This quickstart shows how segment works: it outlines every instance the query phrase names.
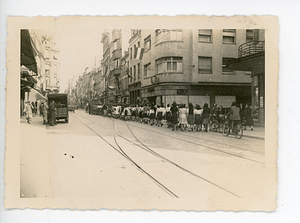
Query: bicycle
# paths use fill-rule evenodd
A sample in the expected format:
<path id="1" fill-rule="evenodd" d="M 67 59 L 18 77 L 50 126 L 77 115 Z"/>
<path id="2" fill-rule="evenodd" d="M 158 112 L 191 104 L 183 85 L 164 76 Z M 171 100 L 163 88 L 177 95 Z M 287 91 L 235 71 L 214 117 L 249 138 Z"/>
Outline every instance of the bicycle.
<path id="1" fill-rule="evenodd" d="M 216 114 L 212 114 L 214 115 L 210 115 L 210 130 L 216 132 L 218 131 L 219 125 L 218 119 Z"/>
<path id="2" fill-rule="evenodd" d="M 235 136 L 237 139 L 241 139 L 243 135 L 243 127 L 241 123 L 239 122 L 241 121 L 231 121 L 227 118 L 229 117 L 225 117 L 225 122 L 223 126 L 223 134 L 224 136 L 228 136 L 230 133 L 230 128 L 231 130 L 231 131 Z"/>

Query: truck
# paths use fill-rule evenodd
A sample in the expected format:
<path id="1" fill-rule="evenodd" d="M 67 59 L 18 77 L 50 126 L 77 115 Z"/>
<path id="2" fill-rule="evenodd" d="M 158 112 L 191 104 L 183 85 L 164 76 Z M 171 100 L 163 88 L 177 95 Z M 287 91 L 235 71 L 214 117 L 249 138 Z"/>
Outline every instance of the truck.
<path id="1" fill-rule="evenodd" d="M 54 101 L 55 105 L 55 110 L 56 120 L 64 119 L 67 124 L 69 121 L 68 104 L 68 94 L 64 93 L 58 93 L 56 94 L 48 94 L 48 102 L 50 106 L 51 101 Z"/>

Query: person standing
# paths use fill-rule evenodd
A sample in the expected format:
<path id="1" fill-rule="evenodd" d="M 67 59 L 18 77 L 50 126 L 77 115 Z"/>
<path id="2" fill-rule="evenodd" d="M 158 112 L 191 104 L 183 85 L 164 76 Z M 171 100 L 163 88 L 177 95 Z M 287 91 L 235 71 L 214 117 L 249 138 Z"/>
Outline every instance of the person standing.
<path id="1" fill-rule="evenodd" d="M 188 118 L 187 122 L 188 120 L 188 125 L 189 131 L 193 131 L 194 129 L 194 108 L 192 103 L 189 103 L 188 108 Z"/>
<path id="2" fill-rule="evenodd" d="M 48 121 L 48 106 L 47 99 L 43 104 L 43 124 L 46 124 Z"/>
<path id="3" fill-rule="evenodd" d="M 170 108 L 171 110 L 171 108 L 169 104 L 168 103 L 165 111 L 165 118 L 167 122 L 167 128 L 171 127 L 172 121 L 172 116 Z"/>
<path id="4" fill-rule="evenodd" d="M 170 109 L 171 114 L 172 126 L 173 127 L 172 130 L 173 132 L 176 128 L 177 131 L 178 125 L 178 112 L 179 112 L 176 102 L 174 101 L 171 108 Z"/>
<path id="5" fill-rule="evenodd" d="M 152 127 L 154 125 L 155 113 L 155 109 L 154 104 L 152 104 L 149 110 L 149 114 L 150 124 Z"/>
<path id="6" fill-rule="evenodd" d="M 243 123 L 243 122 L 245 118 L 245 109 L 242 103 L 241 102 L 239 107 L 240 109 L 240 122 L 242 126 L 244 126 Z"/>
<path id="7" fill-rule="evenodd" d="M 179 107 L 179 124 L 182 131 L 185 130 L 186 132 L 187 122 L 187 109 L 186 109 L 184 104 L 180 104 Z"/>
<path id="8" fill-rule="evenodd" d="M 31 124 L 30 123 L 32 119 L 32 107 L 29 101 L 27 102 L 26 103 L 24 109 L 26 120 L 27 118 L 27 123 Z"/>
<path id="9" fill-rule="evenodd" d="M 202 112 L 203 112 L 200 106 L 200 105 L 197 104 L 196 107 L 195 111 L 194 109 L 195 120 L 196 130 L 197 132 L 202 130 L 201 122 Z"/>
<path id="10" fill-rule="evenodd" d="M 208 131 L 208 127 L 210 120 L 209 121 L 210 109 L 209 110 L 208 105 L 206 102 L 203 107 L 202 119 L 202 123 L 204 126 L 204 128 L 206 132 Z"/>
<path id="11" fill-rule="evenodd" d="M 53 100 L 50 102 L 49 109 L 49 124 L 50 126 L 54 126 L 55 124 L 56 117 L 55 116 L 55 104 Z"/>
<path id="12" fill-rule="evenodd" d="M 159 126 L 161 127 L 163 126 L 162 121 L 165 111 L 164 107 L 159 107 L 161 106 L 157 105 L 156 116 L 157 120 L 157 124 L 158 128 Z"/>
<path id="13" fill-rule="evenodd" d="M 247 104 L 246 103 L 245 112 L 246 126 L 245 124 L 244 129 L 245 131 L 247 126 L 251 127 L 251 131 L 253 131 L 253 120 L 251 107 Z"/>

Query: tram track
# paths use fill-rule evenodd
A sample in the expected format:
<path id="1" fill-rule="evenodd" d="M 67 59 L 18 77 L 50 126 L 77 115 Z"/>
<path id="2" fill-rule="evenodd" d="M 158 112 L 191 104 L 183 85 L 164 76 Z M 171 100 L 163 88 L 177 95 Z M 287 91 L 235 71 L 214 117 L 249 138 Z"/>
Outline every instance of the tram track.
<path id="1" fill-rule="evenodd" d="M 92 131 L 106 142 L 124 157 L 137 167 L 141 172 L 145 173 L 160 187 L 173 197 L 178 198 L 178 196 L 171 191 L 149 174 L 127 155 L 122 148 L 118 142 L 116 138 L 116 135 L 134 145 L 142 149 L 156 157 L 157 157 L 176 167 L 185 172 L 209 184 L 234 196 L 238 198 L 242 198 L 240 196 L 220 186 L 215 183 L 188 170 L 172 161 L 156 152 L 147 146 L 137 138 L 130 128 L 126 122 L 125 122 L 127 127 L 131 134 L 135 139 L 138 143 L 136 143 L 120 134 L 116 133 L 115 126 L 115 119 L 110 119 L 113 123 L 113 130 L 110 129 L 99 124 L 96 124 L 112 132 L 115 143 L 119 149 L 118 149 L 112 145 L 99 134 L 89 126 L 81 120 L 80 119 L 76 117 L 79 120 Z M 85 118 L 86 119 L 90 121 L 92 120 Z"/>
<path id="2" fill-rule="evenodd" d="M 193 142 L 189 140 L 183 139 L 170 134 L 166 134 L 161 132 L 162 131 L 158 132 L 145 128 L 136 126 L 137 125 L 127 124 L 125 121 L 126 125 L 130 125 L 134 127 L 138 128 L 151 132 L 161 135 L 168 136 L 166 137 L 172 138 L 195 145 L 214 151 L 231 156 L 246 160 L 248 161 L 257 163 L 263 165 L 266 163 L 258 161 L 254 159 L 253 159 L 243 156 L 230 152 L 229 152 L 216 148 L 199 143 Z M 192 138 L 201 139 L 199 140 L 207 141 L 217 144 L 219 147 L 219 145 L 228 146 L 228 144 L 220 143 L 219 142 L 217 143 L 210 140 L 202 139 L 203 138 L 190 137 Z M 250 150 L 247 150 L 240 147 L 237 147 L 238 149 L 249 152 L 258 154 L 262 154 L 261 153 L 257 153 Z M 107 119 L 111 121 L 115 121 L 113 118 L 111 119 Z M 108 129 L 107 127 L 100 125 L 104 128 Z M 174 133 L 180 135 L 182 136 L 182 134 L 178 133 Z M 123 138 L 125 138 L 121 135 L 118 135 Z"/>
<path id="3" fill-rule="evenodd" d="M 74 117 L 78 120 L 84 125 L 88 128 L 93 132 L 105 142 L 116 151 L 131 163 L 141 172 L 145 174 L 158 186 L 164 191 L 172 197 L 175 198 L 179 198 L 179 197 L 164 185 L 155 178 L 150 174 L 146 171 L 140 166 L 132 159 L 127 155 L 119 144 L 117 140 L 114 132 L 113 138 L 116 145 L 117 146 L 115 146 L 103 137 L 88 125 L 82 121 L 82 120 L 75 116 Z M 114 126 L 113 127 L 114 129 Z"/>
<path id="4" fill-rule="evenodd" d="M 218 149 L 202 144 L 194 142 L 184 139 L 176 137 L 172 135 L 162 133 L 147 129 L 147 128 L 138 127 L 134 125 L 130 125 L 150 132 L 152 132 L 161 135 L 162 135 L 179 140 L 192 144 L 206 148 L 212 150 L 225 154 L 237 157 L 243 159 L 253 162 L 257 163 L 262 164 L 264 165 L 265 163 L 249 158 L 243 156 L 228 152 Z M 209 142 L 221 145 L 228 146 L 228 144 L 218 143 L 216 143 L 212 141 L 194 137 L 189 137 L 192 138 L 199 139 L 205 141 L 209 141 Z M 257 153 L 250 150 L 242 149 L 244 148 L 236 147 L 239 149 L 250 152 L 255 153 Z M 174 133 L 182 136 L 186 136 L 188 135 L 178 133 Z M 258 153 L 256 154 L 260 154 L 262 153 Z"/>

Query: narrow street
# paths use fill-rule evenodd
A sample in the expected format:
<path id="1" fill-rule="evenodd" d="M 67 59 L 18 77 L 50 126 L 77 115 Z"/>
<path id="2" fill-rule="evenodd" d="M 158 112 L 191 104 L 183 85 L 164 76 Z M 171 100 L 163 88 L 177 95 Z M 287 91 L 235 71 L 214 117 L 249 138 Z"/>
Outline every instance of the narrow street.
<path id="1" fill-rule="evenodd" d="M 116 119 L 89 114 L 77 109 L 75 113 L 70 112 L 70 123 L 59 122 L 55 127 L 42 125 L 42 117 L 35 117 L 30 125 L 21 120 L 21 197 L 56 198 L 110 198 L 114 199 L 127 198 L 133 198 L 142 203 L 151 198 L 199 198 L 199 202 L 211 203 L 220 198 L 243 199 L 259 197 L 264 195 L 264 140 L 252 138 L 246 136 L 239 140 L 232 136 L 224 137 L 221 133 L 207 132 L 187 132 L 177 131 L 173 132 L 165 126 L 157 127 L 131 121 L 126 122 Z M 31 137 L 33 130 L 39 138 L 38 142 L 44 141 L 44 145 L 37 145 Z"/>

